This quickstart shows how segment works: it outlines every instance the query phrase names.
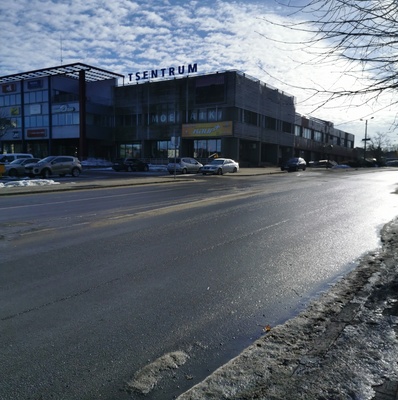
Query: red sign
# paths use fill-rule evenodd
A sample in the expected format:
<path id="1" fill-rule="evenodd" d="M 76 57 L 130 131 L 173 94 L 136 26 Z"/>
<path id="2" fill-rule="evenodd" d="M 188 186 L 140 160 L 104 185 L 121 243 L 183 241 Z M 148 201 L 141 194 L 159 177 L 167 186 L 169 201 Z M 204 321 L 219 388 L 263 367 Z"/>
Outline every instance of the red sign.
<path id="1" fill-rule="evenodd" d="M 28 129 L 27 132 L 27 137 L 34 138 L 43 137 L 47 137 L 47 130 L 45 129 Z"/>

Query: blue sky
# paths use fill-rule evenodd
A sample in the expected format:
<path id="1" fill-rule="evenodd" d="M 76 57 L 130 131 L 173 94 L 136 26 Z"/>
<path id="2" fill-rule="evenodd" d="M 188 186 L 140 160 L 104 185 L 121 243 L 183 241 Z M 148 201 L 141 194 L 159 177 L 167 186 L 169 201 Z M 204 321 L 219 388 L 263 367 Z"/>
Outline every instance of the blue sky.
<path id="1" fill-rule="evenodd" d="M 337 127 L 356 135 L 356 146 L 362 146 L 365 124 L 361 119 L 375 117 L 368 123 L 368 136 L 377 133 L 388 133 L 393 143 L 398 143 L 398 133 L 391 130 L 396 118 L 396 109 L 385 108 L 390 99 L 380 98 L 378 104 L 357 106 L 364 99 L 345 99 L 317 109 L 322 100 L 320 96 L 311 99 L 311 92 L 301 88 L 316 87 L 351 87 L 356 84 L 353 78 L 342 74 L 343 67 L 335 64 L 329 66 L 312 64 L 310 55 L 294 46 L 279 44 L 264 37 L 271 37 L 287 42 L 292 41 L 292 32 L 287 29 L 271 25 L 265 21 L 270 20 L 282 23 L 298 16 L 288 16 L 290 10 L 272 0 L 256 1 L 196 1 L 164 0 L 140 2 L 131 0 L 106 1 L 102 0 L 16 0 L 0 3 L 0 24 L 2 32 L 0 68 L 0 76 L 70 63 L 81 62 L 125 75 L 141 71 L 179 66 L 197 63 L 199 74 L 231 69 L 240 70 L 296 97 L 298 113 L 333 121 Z M 305 33 L 295 33 L 293 39 L 305 42 L 308 38 Z"/>

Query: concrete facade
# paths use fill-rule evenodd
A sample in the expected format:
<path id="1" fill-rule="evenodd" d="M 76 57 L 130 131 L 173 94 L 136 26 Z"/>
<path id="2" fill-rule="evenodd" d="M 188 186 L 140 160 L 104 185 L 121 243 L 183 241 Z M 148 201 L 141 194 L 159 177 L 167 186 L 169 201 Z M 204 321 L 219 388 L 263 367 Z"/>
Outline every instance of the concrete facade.
<path id="1" fill-rule="evenodd" d="M 239 71 L 227 71 L 203 75 L 184 75 L 125 84 L 124 76 L 82 64 L 71 65 L 1 77 L 0 111 L 3 122 L 0 133 L 0 152 L 29 152 L 39 157 L 55 154 L 75 155 L 82 159 L 93 157 L 112 159 L 118 157 L 133 157 L 149 159 L 166 159 L 176 154 L 206 160 L 215 154 L 235 159 L 245 166 L 277 165 L 280 161 L 293 156 L 303 156 L 307 161 L 328 158 L 338 161 L 351 159 L 354 145 L 354 135 L 335 129 L 332 122 L 301 116 L 296 113 L 294 97 Z"/>

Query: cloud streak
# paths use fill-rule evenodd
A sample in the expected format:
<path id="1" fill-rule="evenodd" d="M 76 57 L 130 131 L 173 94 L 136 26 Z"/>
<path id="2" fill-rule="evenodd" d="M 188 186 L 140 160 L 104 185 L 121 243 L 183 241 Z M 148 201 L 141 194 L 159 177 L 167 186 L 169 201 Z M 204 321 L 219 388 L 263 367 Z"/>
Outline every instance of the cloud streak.
<path id="1" fill-rule="evenodd" d="M 342 66 L 329 66 L 311 65 L 310 57 L 305 51 L 270 41 L 266 37 L 278 38 L 282 42 L 292 42 L 292 31 L 265 23 L 269 18 L 283 23 L 288 17 L 285 10 L 272 0 L 258 2 L 200 1 L 148 1 L 143 3 L 129 0 L 106 1 L 90 0 L 19 0 L 15 2 L 1 2 L 0 7 L 0 21 L 2 28 L 2 56 L 0 60 L 0 74 L 4 75 L 76 62 L 82 62 L 125 75 L 141 71 L 197 63 L 199 74 L 231 69 L 237 69 L 297 97 L 298 112 L 305 114 L 316 108 L 315 104 L 319 99 L 304 100 L 311 97 L 310 92 L 300 89 L 312 86 L 354 85 L 355 81 L 351 77 L 341 75 Z M 357 146 L 364 129 L 358 119 L 373 111 L 368 107 L 354 108 L 348 113 L 346 103 L 333 105 L 319 109 L 314 116 L 338 122 L 356 120 L 355 124 L 341 126 L 341 128 L 357 135 Z M 379 125 L 385 133 L 393 121 L 395 113 L 389 110 L 380 114 Z M 305 43 L 305 34 L 299 39 Z"/>

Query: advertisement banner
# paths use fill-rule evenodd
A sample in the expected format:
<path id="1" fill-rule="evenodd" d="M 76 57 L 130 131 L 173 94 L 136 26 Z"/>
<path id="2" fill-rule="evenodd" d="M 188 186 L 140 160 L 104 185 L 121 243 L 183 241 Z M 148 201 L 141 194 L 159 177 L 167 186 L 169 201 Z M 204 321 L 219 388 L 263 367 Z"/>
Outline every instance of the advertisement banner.
<path id="1" fill-rule="evenodd" d="M 233 133 L 232 125 L 232 121 L 225 121 L 223 122 L 206 123 L 190 124 L 183 124 L 182 129 L 182 137 L 186 138 L 199 137 L 210 137 L 231 136 Z"/>

